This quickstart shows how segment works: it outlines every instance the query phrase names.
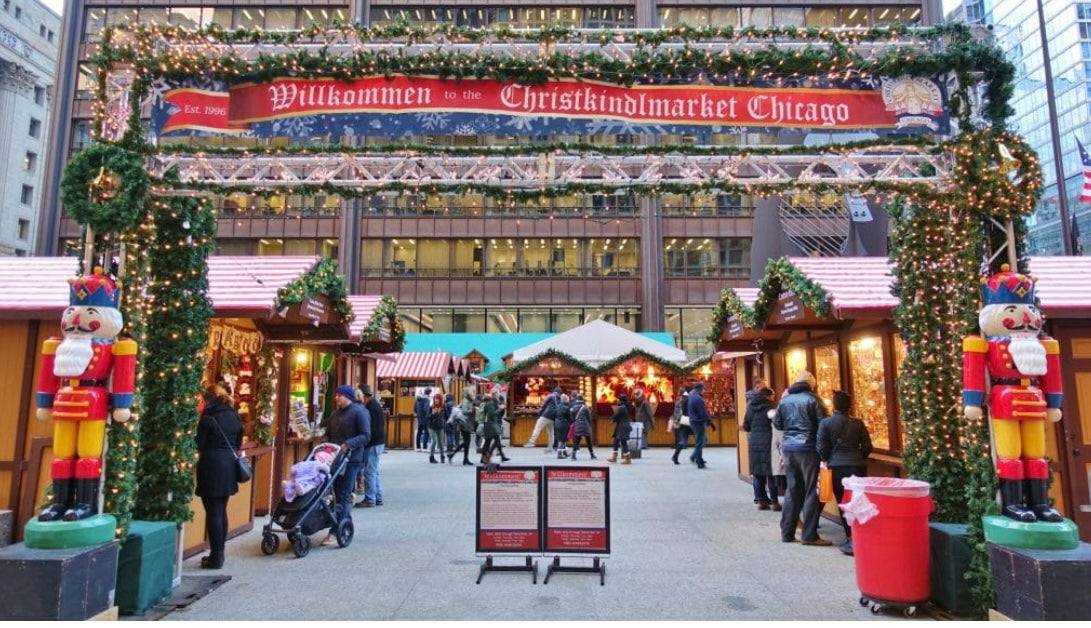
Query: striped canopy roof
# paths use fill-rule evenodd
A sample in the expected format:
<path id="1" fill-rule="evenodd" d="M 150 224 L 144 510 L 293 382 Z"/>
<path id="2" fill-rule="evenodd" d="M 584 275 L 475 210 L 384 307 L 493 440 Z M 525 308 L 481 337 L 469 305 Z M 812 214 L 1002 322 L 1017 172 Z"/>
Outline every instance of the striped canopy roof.
<path id="1" fill-rule="evenodd" d="M 842 319 L 873 317 L 888 318 L 899 301 L 890 291 L 893 280 L 890 261 L 882 257 L 854 257 L 832 258 L 794 257 L 788 260 L 809 279 L 820 286 L 828 293 L 834 317 Z M 1091 273 L 1091 257 L 1036 256 L 1029 259 L 1031 274 L 1037 278 L 1037 293 L 1044 313 L 1055 318 L 1091 316 L 1091 283 L 1086 279 Z M 744 304 L 750 306 L 756 301 L 759 291 L 755 288 L 741 288 L 733 290 Z"/>
<path id="2" fill-rule="evenodd" d="M 376 367 L 376 378 L 440 379 L 452 369 L 453 354 L 445 352 L 405 352 L 401 353 L 386 354 L 393 360 L 378 360 Z"/>
<path id="3" fill-rule="evenodd" d="M 297 280 L 317 265 L 322 258 L 318 256 L 213 256 L 208 258 L 209 296 L 217 316 L 264 319 L 274 314 L 278 290 Z M 17 319 L 57 317 L 69 305 L 68 280 L 75 277 L 79 260 L 71 257 L 0 257 L 0 318 Z M 359 335 L 370 320 L 380 296 L 360 295 L 349 299 L 356 315 L 351 329 L 356 330 L 355 340 L 359 342 Z"/>
<path id="4" fill-rule="evenodd" d="M 369 324 L 382 297 L 381 295 L 351 295 L 346 298 L 350 304 L 355 315 L 355 319 L 349 324 L 349 342 L 358 343 L 361 341 L 365 327 Z"/>

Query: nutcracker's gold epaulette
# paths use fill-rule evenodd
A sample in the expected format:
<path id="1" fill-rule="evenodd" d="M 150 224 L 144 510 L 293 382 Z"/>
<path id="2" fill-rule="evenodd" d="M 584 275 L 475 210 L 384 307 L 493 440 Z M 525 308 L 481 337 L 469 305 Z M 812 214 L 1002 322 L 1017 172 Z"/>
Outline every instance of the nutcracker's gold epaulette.
<path id="1" fill-rule="evenodd" d="M 1054 355 L 1059 354 L 1059 342 L 1052 338 L 1041 338 L 1040 341 L 1046 351 L 1047 355 Z"/>
<path id="2" fill-rule="evenodd" d="M 125 356 L 136 355 L 137 351 L 137 344 L 134 340 L 128 339 L 121 339 L 114 343 L 112 351 L 113 355 L 118 356 Z"/>
<path id="3" fill-rule="evenodd" d="M 988 349 L 988 343 L 983 337 L 977 336 L 970 336 L 963 339 L 963 351 L 967 352 L 982 353 L 987 353 Z"/>
<path id="4" fill-rule="evenodd" d="M 43 344 L 42 355 L 55 355 L 57 348 L 61 343 L 61 339 L 57 338 L 50 338 L 45 340 Z"/>

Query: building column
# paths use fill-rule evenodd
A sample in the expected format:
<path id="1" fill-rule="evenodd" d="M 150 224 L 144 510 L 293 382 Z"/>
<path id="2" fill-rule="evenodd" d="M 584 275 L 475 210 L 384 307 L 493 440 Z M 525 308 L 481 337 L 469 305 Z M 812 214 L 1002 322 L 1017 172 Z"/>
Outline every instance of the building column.
<path id="1" fill-rule="evenodd" d="M 639 331 L 664 331 L 664 315 L 663 311 L 665 291 L 663 281 L 664 252 L 662 244 L 663 238 L 663 231 L 660 199 L 656 197 L 641 197 L 639 201 L 641 220 L 640 267 L 641 287 L 641 327 Z"/>

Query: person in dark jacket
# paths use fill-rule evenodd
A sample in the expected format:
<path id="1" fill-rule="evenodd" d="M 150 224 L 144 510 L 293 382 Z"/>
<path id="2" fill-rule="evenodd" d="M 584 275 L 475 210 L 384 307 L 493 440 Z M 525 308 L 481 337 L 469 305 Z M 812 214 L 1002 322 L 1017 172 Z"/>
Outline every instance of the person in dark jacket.
<path id="1" fill-rule="evenodd" d="M 482 448 L 481 464 L 486 465 L 490 463 L 495 449 L 500 456 L 502 461 L 506 462 L 510 460 L 503 452 L 501 440 L 503 429 L 502 421 L 503 413 L 499 398 L 499 390 L 494 388 L 484 400 L 484 423 L 483 434 L 485 439 Z"/>
<path id="2" fill-rule="evenodd" d="M 364 496 L 362 503 L 363 507 L 379 506 L 383 505 L 383 496 L 381 480 L 380 461 L 385 448 L 385 435 L 386 415 L 381 403 L 374 397 L 372 389 L 369 385 L 365 385 L 360 392 L 370 420 L 370 438 L 364 454 L 364 473 L 366 485 Z"/>
<path id="3" fill-rule="evenodd" d="M 438 392 L 433 395 L 427 421 L 427 426 L 430 440 L 429 457 L 429 463 L 438 463 L 434 456 L 438 450 L 440 457 L 440 462 L 446 462 L 446 457 L 444 445 L 444 427 L 446 420 L 446 413 L 443 394 Z"/>
<path id="4" fill-rule="evenodd" d="M 688 398 L 687 409 L 691 429 L 694 435 L 694 450 L 690 456 L 690 461 L 695 463 L 698 469 L 706 469 L 707 463 L 703 457 L 703 451 L 707 443 L 707 429 L 716 429 L 703 398 L 704 382 L 698 382 L 693 385 Z"/>
<path id="5" fill-rule="evenodd" d="M 459 406 L 462 419 L 455 427 L 461 440 L 459 445 L 455 447 L 455 454 L 460 450 L 463 452 L 463 465 L 473 466 L 468 457 L 471 444 L 475 438 L 476 423 L 475 418 L 476 410 L 471 389 L 468 387 L 463 389 L 463 398 Z"/>
<path id="6" fill-rule="evenodd" d="M 444 406 L 444 428 L 443 428 L 446 444 L 446 453 L 448 460 L 452 460 L 456 442 L 456 428 L 450 420 L 455 404 L 454 394 L 449 392 L 445 395 Z"/>
<path id="7" fill-rule="evenodd" d="M 676 465 L 680 464 L 678 458 L 681 451 L 685 448 L 689 438 L 693 433 L 689 424 L 688 413 L 688 400 L 693 386 L 687 384 L 676 401 L 672 415 L 672 428 L 675 445 L 672 457 L 672 462 Z M 685 423 L 683 423 L 683 417 L 685 417 Z"/>
<path id="8" fill-rule="evenodd" d="M 822 507 L 818 499 L 817 488 L 819 461 L 816 445 L 819 422 L 826 416 L 823 404 L 813 391 L 816 383 L 813 375 L 806 371 L 801 371 L 778 406 L 773 423 L 776 428 L 784 432 L 783 450 L 787 480 L 787 487 L 780 525 L 782 542 L 794 542 L 797 523 L 802 513 L 802 544 L 807 545 L 830 546 L 831 542 L 818 536 L 818 525 Z"/>
<path id="9" fill-rule="evenodd" d="M 424 452 L 428 450 L 429 443 L 428 418 L 431 411 L 432 397 L 432 392 L 431 388 L 426 388 L 423 392 L 417 395 L 414 404 L 414 412 L 416 420 L 417 429 L 415 439 L 415 450 L 419 452 Z"/>
<path id="10" fill-rule="evenodd" d="M 200 560 L 200 567 L 208 569 L 219 569 L 223 567 L 225 556 L 225 544 L 228 527 L 227 504 L 230 497 L 238 492 L 238 484 L 236 478 L 236 452 L 241 448 L 243 429 L 242 421 L 233 407 L 232 399 L 224 389 L 217 385 L 210 385 L 202 391 L 203 410 L 197 427 L 196 444 L 199 457 L 196 470 L 196 494 L 200 496 L 206 514 L 205 525 L 211 553 Z"/>
<path id="11" fill-rule="evenodd" d="M 371 437 L 371 421 L 368 410 L 362 405 L 355 402 L 355 389 L 350 385 L 340 385 L 336 390 L 334 397 L 335 410 L 330 415 L 326 434 L 328 441 L 341 446 L 342 453 L 348 455 L 347 464 L 344 473 L 337 477 L 334 485 L 339 520 L 351 519 L 351 500 L 355 479 L 364 465 L 364 454 Z M 322 542 L 330 542 L 333 534 Z"/>
<path id="12" fill-rule="evenodd" d="M 867 459 L 872 451 L 872 445 L 868 429 L 862 420 L 848 415 L 851 404 L 851 396 L 841 391 L 835 391 L 833 395 L 834 415 L 822 420 L 819 426 L 817 436 L 817 452 L 821 461 L 826 463 L 832 472 L 834 494 L 838 504 L 842 503 L 844 496 L 843 479 L 852 476 L 867 477 Z M 841 521 L 846 537 L 845 543 L 840 546 L 842 553 L 853 555 L 851 528 L 841 512 Z"/>
<path id="13" fill-rule="evenodd" d="M 628 443 L 631 433 L 631 423 L 634 411 L 627 395 L 623 393 L 618 395 L 618 399 L 612 419 L 614 426 L 612 445 L 613 451 L 606 459 L 609 463 L 617 462 L 619 449 L 622 457 L 621 464 L 631 464 L 631 454 L 629 450 Z"/>
<path id="14" fill-rule="evenodd" d="M 749 464 L 754 494 L 754 503 L 758 505 L 758 510 L 769 510 L 773 502 L 779 505 L 777 485 L 774 476 L 771 461 L 772 422 L 767 412 L 773 407 L 772 398 L 774 393 L 771 389 L 764 387 L 759 390 L 751 390 L 746 393 L 747 406 L 742 429 L 748 433 Z"/>
<path id="15" fill-rule="evenodd" d="M 647 449 L 648 438 L 650 433 L 654 427 L 654 414 L 655 410 L 651 404 L 643 389 L 637 388 L 634 392 L 633 405 L 635 409 L 636 422 L 642 424 L 641 437 L 639 447 L 642 449 Z"/>
<path id="16" fill-rule="evenodd" d="M 536 447 L 536 440 L 543 429 L 546 430 L 549 444 L 551 452 L 555 439 L 554 430 L 557 407 L 560 403 L 563 390 L 560 386 L 556 386 L 551 394 L 544 399 L 539 411 L 537 419 L 531 435 L 523 447 L 528 448 Z"/>
<path id="17" fill-rule="evenodd" d="M 571 412 L 572 406 L 569 395 L 562 394 L 560 403 L 557 411 L 555 415 L 554 426 L 555 439 L 552 445 L 552 449 L 556 450 L 558 459 L 568 458 L 567 445 L 568 433 L 572 418 Z"/>
<path id="18" fill-rule="evenodd" d="M 592 429 L 591 408 L 585 402 L 582 396 L 574 392 L 571 411 L 573 424 L 572 428 L 573 434 L 573 450 L 570 460 L 576 461 L 579 449 L 581 439 L 585 441 L 591 459 L 596 459 L 591 441 Z"/>

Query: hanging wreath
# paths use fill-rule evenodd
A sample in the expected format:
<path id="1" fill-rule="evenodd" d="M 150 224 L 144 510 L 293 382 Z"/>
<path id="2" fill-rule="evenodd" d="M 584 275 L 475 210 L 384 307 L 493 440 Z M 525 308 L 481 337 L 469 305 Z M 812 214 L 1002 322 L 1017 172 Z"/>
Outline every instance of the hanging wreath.
<path id="1" fill-rule="evenodd" d="M 75 155 L 67 164 L 60 185 L 61 199 L 69 215 L 81 225 L 90 227 L 97 233 L 123 232 L 135 225 L 144 205 L 149 188 L 149 180 L 143 161 L 138 153 L 112 144 L 94 143 Z"/>

